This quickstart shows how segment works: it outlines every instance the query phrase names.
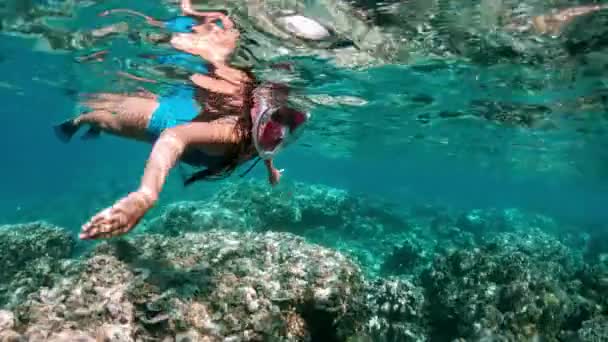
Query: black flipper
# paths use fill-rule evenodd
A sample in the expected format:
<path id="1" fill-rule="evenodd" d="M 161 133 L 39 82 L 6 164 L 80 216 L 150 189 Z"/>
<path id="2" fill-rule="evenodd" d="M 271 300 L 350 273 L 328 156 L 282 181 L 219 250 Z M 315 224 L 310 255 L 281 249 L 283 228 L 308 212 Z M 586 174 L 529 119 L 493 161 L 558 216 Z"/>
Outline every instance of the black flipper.
<path id="1" fill-rule="evenodd" d="M 78 130 L 79 129 L 78 125 L 74 124 L 73 120 L 69 120 L 53 127 L 56 135 L 62 142 L 67 143 L 70 141 L 73 136 Z"/>
<path id="2" fill-rule="evenodd" d="M 83 135 L 81 139 L 83 140 L 87 140 L 99 138 L 99 137 L 101 134 L 101 129 L 95 126 L 91 126 L 87 132 Z"/>

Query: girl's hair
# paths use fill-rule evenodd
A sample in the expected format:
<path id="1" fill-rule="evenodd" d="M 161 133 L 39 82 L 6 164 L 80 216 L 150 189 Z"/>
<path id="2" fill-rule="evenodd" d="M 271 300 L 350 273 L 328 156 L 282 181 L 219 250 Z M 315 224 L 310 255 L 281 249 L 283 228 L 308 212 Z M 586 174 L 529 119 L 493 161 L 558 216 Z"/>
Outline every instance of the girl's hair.
<path id="1" fill-rule="evenodd" d="M 230 176 L 236 169 L 239 165 L 247 160 L 242 159 L 249 156 L 248 160 L 255 158 L 257 154 L 253 145 L 252 138 L 252 128 L 251 111 L 253 107 L 253 93 L 258 84 L 254 75 L 249 69 L 240 69 L 248 75 L 249 80 L 245 90 L 245 98 L 243 114 L 239 118 L 237 123 L 235 129 L 240 139 L 240 143 L 230 150 L 226 156 L 222 165 L 214 168 L 207 168 L 194 173 L 184 180 L 184 185 L 187 186 L 195 182 L 205 180 L 209 181 L 214 180 L 221 180 Z M 257 162 L 244 174 L 249 172 L 257 163 Z"/>

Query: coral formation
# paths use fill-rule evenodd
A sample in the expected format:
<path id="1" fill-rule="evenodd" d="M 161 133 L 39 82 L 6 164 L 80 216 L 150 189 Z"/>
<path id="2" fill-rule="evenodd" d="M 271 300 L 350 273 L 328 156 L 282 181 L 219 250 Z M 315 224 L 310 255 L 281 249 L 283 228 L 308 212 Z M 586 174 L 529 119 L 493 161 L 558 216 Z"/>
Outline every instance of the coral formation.
<path id="1" fill-rule="evenodd" d="M 343 340 L 357 331 L 358 313 L 365 313 L 359 306 L 362 302 L 364 283 L 359 269 L 346 258 L 335 252 L 305 243 L 302 239 L 283 233 L 235 233 L 213 231 L 202 233 L 191 233 L 172 238 L 156 235 L 139 236 L 132 240 L 101 244 L 83 262 L 82 272 L 57 282 L 51 287 L 43 288 L 14 309 L 18 319 L 14 329 L 29 340 L 50 340 L 63 338 L 120 341 L 172 338 L 215 341 L 222 340 L 260 341 L 273 337 L 294 341 L 316 339 L 323 335 L 328 340 Z"/>
<path id="2" fill-rule="evenodd" d="M 407 239 L 404 235 L 423 227 L 409 227 L 405 217 L 385 203 L 376 199 L 353 195 L 346 191 L 319 185 L 309 185 L 302 183 L 295 183 L 285 189 L 279 190 L 269 189 L 264 183 L 253 181 L 231 183 L 215 196 L 204 202 L 180 202 L 169 206 L 163 215 L 149 221 L 141 230 L 150 233 L 158 233 L 172 236 L 189 231 L 204 231 L 212 229 L 219 229 L 237 231 L 278 231 L 291 232 L 305 237 L 310 241 L 341 251 L 354 257 L 362 263 L 363 267 L 379 272 L 382 266 L 377 256 L 391 253 Z"/>
<path id="3" fill-rule="evenodd" d="M 580 341 L 589 342 L 593 342 L 608 341 L 608 317 L 602 316 L 584 322 L 581 329 L 579 331 L 577 336 Z"/>
<path id="4" fill-rule="evenodd" d="M 39 258 L 46 257 L 57 259 L 65 258 L 69 256 L 74 246 L 74 240 L 63 229 L 49 225 L 43 222 L 35 222 L 30 224 L 10 225 L 0 226 L 0 249 L 3 253 L 0 256 L 0 278 L 6 278 L 24 268 L 25 265 Z"/>
<path id="5" fill-rule="evenodd" d="M 75 246 L 75 241 L 72 236 L 62 229 L 43 222 L 34 222 L 29 224 L 7 225 L 0 227 L 0 280 L 0 307 L 13 305 L 24 299 L 27 294 L 51 283 L 60 275 L 70 262 L 67 258 L 71 256 Z"/>
<path id="6" fill-rule="evenodd" d="M 82 255 L 73 255 L 74 241 L 64 230 L 41 222 L 0 228 L 0 240 L 7 252 L 0 256 L 3 275 L 0 282 L 0 341 L 240 341 L 453 341 L 457 340 L 528 341 L 605 341 L 608 315 L 608 259 L 604 258 L 601 244 L 591 242 L 589 236 L 601 236 L 602 229 L 582 231 L 546 217 L 511 209 L 462 210 L 428 205 L 394 208 L 383 202 L 328 187 L 301 184 L 270 190 L 259 182 L 243 182 L 230 185 L 207 202 L 178 202 L 125 238 L 104 242 Z"/>
<path id="7" fill-rule="evenodd" d="M 369 319 L 362 334 L 373 341 L 426 341 L 428 334 L 428 325 L 424 311 L 425 303 L 423 289 L 414 285 L 411 282 L 393 278 L 375 280 L 368 283 L 365 306 L 368 310 Z"/>
<path id="8" fill-rule="evenodd" d="M 582 266 L 582 256 L 564 245 L 551 236 L 537 229 L 531 229 L 526 232 L 510 233 L 500 233 L 487 239 L 476 248 L 459 250 L 437 257 L 432 267 L 425 273 L 423 282 L 429 299 L 429 314 L 434 326 L 445 328 L 434 330 L 441 334 L 436 338 L 451 339 L 460 337 L 477 339 L 490 338 L 494 340 L 525 341 L 537 339 L 556 341 L 561 336 L 579 328 L 582 317 L 597 314 L 598 308 L 588 299 L 582 298 L 578 292 L 576 275 Z"/>

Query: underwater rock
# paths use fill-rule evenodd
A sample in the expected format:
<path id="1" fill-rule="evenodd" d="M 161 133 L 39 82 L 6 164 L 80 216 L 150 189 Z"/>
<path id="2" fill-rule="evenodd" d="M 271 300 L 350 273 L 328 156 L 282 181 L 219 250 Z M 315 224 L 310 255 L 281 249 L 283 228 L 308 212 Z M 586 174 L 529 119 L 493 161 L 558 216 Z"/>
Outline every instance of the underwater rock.
<path id="1" fill-rule="evenodd" d="M 498 233 L 513 232 L 527 233 L 532 229 L 539 229 L 547 233 L 561 236 L 561 241 L 571 248 L 580 249 L 584 243 L 581 239 L 584 234 L 576 227 L 572 228 L 566 225 L 559 224 L 550 217 L 513 208 L 503 209 L 473 209 L 464 211 L 455 209 L 445 208 L 441 210 L 437 209 L 435 214 L 431 216 L 430 227 L 439 238 L 446 241 L 442 249 L 447 250 L 457 248 L 466 248 L 471 247 L 489 237 L 494 236 Z M 410 215 L 421 216 L 413 211 Z"/>
<path id="2" fill-rule="evenodd" d="M 600 316 L 590 320 L 586 321 L 582 324 L 582 328 L 578 332 L 578 340 L 582 342 L 595 342 L 608 341 L 608 317 L 604 316 Z"/>
<path id="3" fill-rule="evenodd" d="M 83 262 L 80 273 L 56 282 L 52 287 L 40 289 L 14 310 L 20 320 L 15 329 L 31 339 L 40 336 L 47 338 L 60 334 L 80 334 L 83 341 L 92 336 L 117 341 L 174 338 L 178 336 L 184 341 L 195 336 L 210 340 L 261 340 L 269 336 L 295 341 L 327 337 L 331 340 L 343 340 L 348 336 L 354 336 L 362 324 L 359 317 L 365 314 L 364 284 L 360 269 L 339 253 L 306 243 L 303 239 L 284 233 L 244 233 L 211 231 L 203 233 L 187 233 L 180 237 L 154 235 L 140 236 L 99 245 Z"/>
<path id="4" fill-rule="evenodd" d="M 387 205 L 351 194 L 347 191 L 326 186 L 297 183 L 277 189 L 272 189 L 264 182 L 254 181 L 228 183 L 225 188 L 207 201 L 197 202 L 179 202 L 168 206 L 163 215 L 148 222 L 142 230 L 146 232 L 173 235 L 190 231 L 203 231 L 213 229 L 244 231 L 252 230 L 257 231 L 285 231 L 305 235 L 309 232 L 324 230 L 340 231 L 342 237 L 357 237 L 363 235 L 378 234 L 382 231 L 400 231 L 407 224 L 399 214 Z"/>
<path id="5" fill-rule="evenodd" d="M 70 262 L 67 258 L 71 256 L 75 243 L 75 239 L 62 229 L 43 222 L 34 222 L 25 224 L 0 226 L 0 233 L 0 278 L 0 305 L 10 308 L 15 304 L 20 302 L 31 292 L 54 281 Z"/>
<path id="6" fill-rule="evenodd" d="M 369 283 L 367 290 L 367 307 L 370 313 L 370 318 L 365 327 L 364 336 L 373 341 L 428 341 L 428 324 L 426 320 L 424 308 L 425 302 L 423 289 L 415 286 L 408 281 L 388 278 L 390 279 L 378 279 Z"/>
<path id="7" fill-rule="evenodd" d="M 474 209 L 458 214 L 457 220 L 454 224 L 462 230 L 471 233 L 478 238 L 504 232 L 525 232 L 530 230 L 530 228 L 538 228 L 545 232 L 554 232 L 558 231 L 556 222 L 548 217 L 537 214 L 528 213 L 518 209 L 512 208 L 510 209 Z"/>
<path id="8" fill-rule="evenodd" d="M 0 341 L 5 342 L 24 342 L 26 341 L 21 335 L 16 332 L 12 330 L 8 330 L 2 331 L 0 329 Z"/>
<path id="9" fill-rule="evenodd" d="M 13 328 L 15 324 L 15 320 L 14 315 L 12 312 L 4 310 L 0 310 L 0 332 L 7 330 L 9 330 Z"/>
<path id="10" fill-rule="evenodd" d="M 128 342 L 134 340 L 130 336 L 129 332 L 130 330 L 128 326 L 126 327 L 123 325 L 104 325 L 97 330 L 95 338 L 96 338 L 96 341 L 119 342 Z"/>
<path id="11" fill-rule="evenodd" d="M 0 249 L 2 252 L 0 255 L 0 279 L 5 279 L 16 272 L 24 268 L 27 263 L 43 257 L 49 257 L 55 259 L 62 259 L 70 256 L 75 244 L 75 240 L 64 230 L 44 222 L 35 222 L 26 224 L 8 225 L 0 226 Z"/>
<path id="12" fill-rule="evenodd" d="M 585 255 L 586 259 L 595 262 L 607 257 L 608 255 L 608 226 L 603 225 L 601 226 L 594 226 L 589 228 L 590 236 L 586 248 Z"/>
<path id="13" fill-rule="evenodd" d="M 182 333 L 177 334 L 175 337 L 175 342 L 193 342 L 202 341 L 200 334 L 197 331 L 193 330 L 189 330 L 189 331 Z M 209 339 L 206 340 L 209 341 Z"/>
<path id="14" fill-rule="evenodd" d="M 208 230 L 215 228 L 220 229 L 240 227 L 230 220 L 232 218 L 230 210 L 226 213 L 229 215 L 224 215 L 216 210 L 204 210 L 206 202 L 182 202 L 170 203 L 157 218 L 155 217 L 149 221 L 142 224 L 140 230 L 146 233 L 154 233 L 172 236 L 178 236 L 184 233 L 195 231 L 199 229 Z M 229 228 L 222 225 L 226 220 L 230 224 Z"/>
<path id="15" fill-rule="evenodd" d="M 512 232 L 528 233 L 531 228 L 537 228 L 545 232 L 560 235 L 564 244 L 577 250 L 583 248 L 584 238 L 580 229 L 565 226 L 548 217 L 515 209 L 480 209 L 466 210 L 442 207 L 438 205 L 422 207 L 414 205 L 406 208 L 373 198 L 326 186 L 301 183 L 287 184 L 278 188 L 272 188 L 262 181 L 227 182 L 226 187 L 207 201 L 195 202 L 179 202 L 168 206 L 162 215 L 150 221 L 140 228 L 142 232 L 176 236 L 184 233 L 220 229 L 228 231 L 284 231 L 303 236 L 309 241 L 337 250 L 353 258 L 369 276 L 398 276 L 410 279 L 416 278 L 431 264 L 435 253 L 443 253 L 464 248 L 471 248 L 497 233 Z"/>
<path id="16" fill-rule="evenodd" d="M 272 190 L 263 182 L 231 183 L 208 202 L 179 202 L 134 234 L 102 243 L 80 259 L 67 259 L 71 253 L 58 251 L 27 261 L 0 289 L 10 311 L 0 311 L 0 339 L 19 341 L 136 341 L 140 340 L 203 341 L 257 341 L 275 338 L 287 341 L 378 341 L 491 340 L 602 341 L 605 334 L 605 309 L 608 305 L 608 264 L 602 259 L 586 266 L 583 262 L 583 245 L 570 244 L 569 228 L 546 217 L 515 210 L 460 210 L 430 205 L 399 209 L 341 190 L 318 185 L 297 184 Z M 56 237 L 62 234 L 43 225 L 40 229 Z M 364 279 L 364 274 L 396 277 Z M 346 256 L 355 256 L 364 267 L 357 265 Z M 40 234 L 32 227 L 27 236 Z"/>
<path id="17" fill-rule="evenodd" d="M 271 188 L 263 181 L 231 182 L 208 201 L 194 202 L 179 202 L 168 206 L 162 215 L 146 223 L 143 232 L 175 236 L 185 233 L 218 229 L 230 231 L 285 231 L 305 237 L 311 241 L 347 254 L 357 260 L 368 276 L 389 275 L 416 278 L 433 261 L 434 253 L 472 247 L 488 236 L 502 232 L 527 232 L 532 226 L 547 232 L 565 234 L 564 228 L 548 217 L 512 209 L 479 209 L 467 211 L 439 207 L 425 208 L 416 207 L 402 208 L 373 198 L 361 196 L 347 191 L 326 186 L 295 183 L 277 188 Z"/>
<path id="18" fill-rule="evenodd" d="M 582 267 L 582 259 L 579 253 L 569 249 L 551 236 L 537 229 L 531 229 L 527 232 L 502 233 L 492 238 L 487 238 L 479 248 L 459 250 L 437 258 L 432 268 L 425 273 L 423 282 L 430 305 L 429 312 L 435 338 L 442 339 L 466 338 L 471 339 L 491 338 L 501 340 L 530 340 L 536 338 L 555 340 L 564 330 L 577 329 L 578 312 L 588 310 L 589 303 L 577 300 L 570 293 L 576 272 Z"/>
<path id="19" fill-rule="evenodd" d="M 608 263 L 599 263 L 595 264 L 586 264 L 584 268 L 577 273 L 577 279 L 580 283 L 578 292 L 585 298 L 587 298 L 600 307 L 608 307 Z M 586 315 L 580 318 L 583 320 L 588 319 L 590 315 Z"/>
<path id="20" fill-rule="evenodd" d="M 28 300 L 17 306 L 15 310 L 23 323 L 16 327 L 29 339 L 37 339 L 74 340 L 78 339 L 94 341 L 99 329 L 107 336 L 104 324 L 110 324 L 123 325 L 123 331 L 128 333 L 131 329 L 128 325 L 132 320 L 133 312 L 133 305 L 128 300 L 126 292 L 134 276 L 126 266 L 113 257 L 104 255 L 98 255 L 84 261 L 82 266 L 74 265 L 80 272 L 57 281 L 52 287 L 42 288 L 29 296 Z"/>
<path id="21" fill-rule="evenodd" d="M 252 181 L 248 182 L 236 183 L 215 195 L 211 202 L 218 203 L 221 207 L 237 211 L 240 216 L 248 218 L 248 224 L 253 226 L 257 230 L 279 230 L 296 231 L 323 226 L 340 229 L 350 220 L 348 215 L 358 208 L 359 204 L 347 191 L 319 185 L 312 185 L 300 183 L 294 183 L 292 187 L 276 191 L 263 182 Z"/>
<path id="22" fill-rule="evenodd" d="M 80 331 L 76 330 L 70 330 L 62 331 L 61 332 L 52 334 L 43 340 L 39 340 L 28 338 L 28 341 L 32 341 L 35 342 L 39 341 L 58 342 L 68 342 L 66 341 L 75 342 L 99 342 L 95 338 Z M 103 341 L 108 341 L 106 340 L 100 340 Z"/>
<path id="23" fill-rule="evenodd" d="M 169 205 L 163 214 L 145 224 L 140 231 L 175 236 L 183 233 L 219 229 L 230 231 L 284 231 L 306 237 L 310 241 L 347 253 L 361 262 L 366 271 L 380 272 L 385 257 L 389 257 L 408 240 L 416 240 L 418 245 L 426 249 L 427 240 L 422 239 L 423 234 L 415 238 L 409 235 L 416 231 L 425 231 L 423 226 L 410 227 L 403 212 L 384 202 L 327 186 L 296 183 L 273 190 L 264 182 L 256 181 L 230 183 L 207 202 L 181 202 Z"/>
<path id="24" fill-rule="evenodd" d="M 425 261 L 429 260 L 424 249 L 414 242 L 405 240 L 403 244 L 394 248 L 393 252 L 386 257 L 382 265 L 382 270 L 383 274 L 398 274 L 417 273 L 413 270 L 421 265 L 426 266 Z"/>

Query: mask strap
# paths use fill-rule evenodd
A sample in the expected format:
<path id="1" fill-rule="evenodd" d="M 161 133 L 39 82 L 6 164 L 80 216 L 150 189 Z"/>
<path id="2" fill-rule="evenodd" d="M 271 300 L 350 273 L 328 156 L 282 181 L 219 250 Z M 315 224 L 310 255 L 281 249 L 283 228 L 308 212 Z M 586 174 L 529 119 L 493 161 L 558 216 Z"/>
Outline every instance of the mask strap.
<path id="1" fill-rule="evenodd" d="M 253 169 L 259 162 L 262 158 L 261 157 L 257 157 L 256 161 L 243 173 L 239 176 L 242 178 L 252 171 Z"/>

